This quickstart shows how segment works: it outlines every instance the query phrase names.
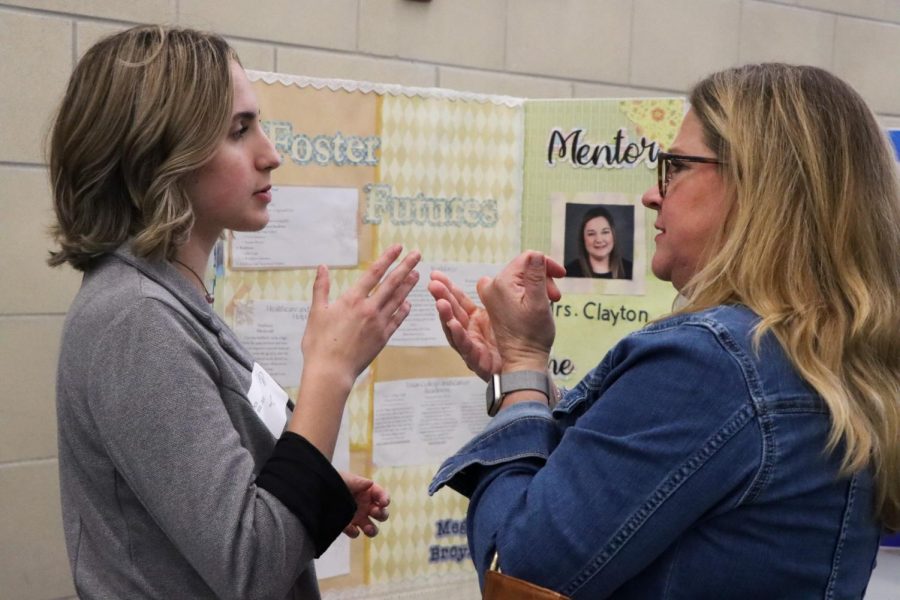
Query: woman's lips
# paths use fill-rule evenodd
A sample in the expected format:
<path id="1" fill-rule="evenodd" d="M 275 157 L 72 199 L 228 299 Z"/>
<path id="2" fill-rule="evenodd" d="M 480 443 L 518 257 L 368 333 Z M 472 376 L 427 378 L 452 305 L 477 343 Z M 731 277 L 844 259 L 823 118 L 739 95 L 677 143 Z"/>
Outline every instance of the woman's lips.
<path id="1" fill-rule="evenodd" d="M 271 190 L 271 185 L 270 185 L 254 192 L 254 196 L 258 198 L 267 202 L 270 202 L 272 197 Z"/>

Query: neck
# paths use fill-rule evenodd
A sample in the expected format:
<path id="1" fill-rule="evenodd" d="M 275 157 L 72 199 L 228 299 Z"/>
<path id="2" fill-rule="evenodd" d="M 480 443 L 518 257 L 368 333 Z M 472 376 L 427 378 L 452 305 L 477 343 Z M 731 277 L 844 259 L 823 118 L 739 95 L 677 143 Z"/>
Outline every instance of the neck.
<path id="1" fill-rule="evenodd" d="M 204 271 L 214 247 L 219 238 L 218 233 L 211 235 L 202 235 L 196 226 L 191 232 L 189 239 L 183 245 L 179 247 L 176 253 L 176 258 L 198 272 Z"/>
<path id="2" fill-rule="evenodd" d="M 593 272 L 598 273 L 605 273 L 610 271 L 610 265 L 608 257 L 602 260 L 598 260 L 591 257 L 589 259 L 589 263 Z"/>
<path id="3" fill-rule="evenodd" d="M 202 295 L 212 297 L 203 278 L 216 240 L 203 240 L 192 234 L 190 239 L 177 250 L 173 264 Z"/>

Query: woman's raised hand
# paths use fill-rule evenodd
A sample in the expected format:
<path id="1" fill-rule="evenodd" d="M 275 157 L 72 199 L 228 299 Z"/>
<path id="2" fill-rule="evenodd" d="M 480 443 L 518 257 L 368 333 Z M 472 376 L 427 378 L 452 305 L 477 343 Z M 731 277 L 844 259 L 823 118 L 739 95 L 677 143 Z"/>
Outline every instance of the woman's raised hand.
<path id="1" fill-rule="evenodd" d="M 565 276 L 565 269 L 560 265 L 540 252 L 526 251 L 515 258 L 493 279 L 485 277 L 478 281 L 477 290 L 490 319 L 496 349 L 501 359 L 501 370 L 545 370 L 551 347 L 555 337 L 555 324 L 551 310 L 551 302 L 560 300 L 561 294 L 552 278 Z"/>
<path id="2" fill-rule="evenodd" d="M 400 255 L 402 246 L 394 245 L 375 261 L 353 286 L 334 301 L 329 301 L 330 280 L 327 267 L 319 266 L 313 289 L 313 298 L 306 330 L 302 343 L 304 370 L 313 369 L 327 374 L 348 389 L 359 375 L 383 348 L 389 339 L 410 312 L 410 305 L 406 298 L 418 279 L 418 273 L 414 269 L 421 257 L 420 252 L 412 251 L 386 276 L 387 271 Z"/>
<path id="3" fill-rule="evenodd" d="M 501 364 L 488 315 L 484 308 L 478 306 L 441 271 L 432 271 L 428 289 L 434 298 L 442 328 L 450 346 L 455 349 L 470 369 L 486 382 L 494 372 L 498 372 Z"/>
<path id="4" fill-rule="evenodd" d="M 507 309 L 521 315 L 523 307 L 521 301 L 496 292 L 500 290 L 505 292 L 509 287 L 508 282 L 521 281 L 528 256 L 533 256 L 539 263 L 540 273 L 530 272 L 534 284 L 528 287 L 531 299 L 530 308 L 537 313 L 526 317 L 530 319 L 539 316 L 545 332 L 549 331 L 551 345 L 555 329 L 551 316 L 547 325 L 545 317 L 549 317 L 549 302 L 557 302 L 562 296 L 553 278 L 565 276 L 565 270 L 561 265 L 539 253 L 527 251 L 515 259 L 493 280 L 486 277 L 479 281 L 479 295 L 486 289 L 491 297 L 493 306 L 486 309 L 479 306 L 444 274 L 438 271 L 432 272 L 429 290 L 434 298 L 442 326 L 449 343 L 460 355 L 468 367 L 484 380 L 499 372 L 507 359 L 502 353 L 495 334 L 498 323 L 502 324 L 503 332 L 507 339 L 514 339 L 519 336 L 514 318 L 511 324 L 507 318 L 493 315 L 494 311 L 505 312 L 504 303 L 511 302 Z M 518 323 L 522 328 L 521 335 L 526 337 L 528 323 Z"/>

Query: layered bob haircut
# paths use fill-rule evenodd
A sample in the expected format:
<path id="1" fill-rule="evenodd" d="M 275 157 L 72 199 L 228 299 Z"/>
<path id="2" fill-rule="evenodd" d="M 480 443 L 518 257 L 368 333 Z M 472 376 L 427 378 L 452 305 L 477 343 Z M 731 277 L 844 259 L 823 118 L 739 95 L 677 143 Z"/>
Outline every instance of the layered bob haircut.
<path id="1" fill-rule="evenodd" d="M 613 248 L 609 257 L 609 265 L 612 278 L 621 278 L 625 276 L 625 271 L 618 244 L 617 243 L 617 234 L 614 220 L 611 213 L 605 208 L 601 206 L 594 206 L 585 212 L 582 217 L 580 222 L 578 244 L 578 259 L 582 272 L 585 276 L 590 277 L 593 271 L 584 238 L 584 234 L 587 223 L 594 218 L 601 217 L 607 220 L 612 233 L 613 243 Z"/>
<path id="2" fill-rule="evenodd" d="M 900 256 L 900 195 L 892 153 L 873 115 L 858 94 L 840 79 L 819 68 L 764 63 L 718 72 L 699 83 L 690 94 L 691 108 L 702 124 L 706 144 L 724 164 L 721 168 L 731 203 L 726 221 L 704 267 L 686 286 L 689 311 L 727 303 L 743 303 L 762 317 L 755 338 L 772 331 L 801 375 L 819 392 L 829 407 L 832 423 L 828 451 L 841 450 L 845 475 L 871 465 L 876 477 L 878 515 L 888 529 L 900 530 Z"/>
<path id="3" fill-rule="evenodd" d="M 47 260 L 51 266 L 67 263 L 79 270 L 87 270 L 96 258 L 113 250 L 132 237 L 134 251 L 138 255 L 152 259 L 172 258 L 178 246 L 186 240 L 193 224 L 192 208 L 184 189 L 185 178 L 210 159 L 227 130 L 233 98 L 229 60 L 237 60 L 236 54 L 220 36 L 187 29 L 141 26 L 107 37 L 89 49 L 77 64 L 57 114 L 50 139 L 49 158 L 56 222 L 51 231 L 60 248 Z"/>

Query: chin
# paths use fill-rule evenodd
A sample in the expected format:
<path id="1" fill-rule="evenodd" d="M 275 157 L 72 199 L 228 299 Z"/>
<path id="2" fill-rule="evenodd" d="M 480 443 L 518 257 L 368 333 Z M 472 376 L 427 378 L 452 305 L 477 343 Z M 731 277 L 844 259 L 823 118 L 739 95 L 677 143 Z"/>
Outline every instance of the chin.
<path id="1" fill-rule="evenodd" d="M 257 232 L 263 230 L 267 225 L 269 221 L 268 214 L 262 219 L 249 220 L 243 223 L 239 226 L 232 227 L 231 230 L 239 232 Z"/>
<path id="2" fill-rule="evenodd" d="M 260 214 L 254 216 L 257 217 L 251 221 L 248 225 L 247 231 L 259 231 L 263 229 L 268 225 L 270 218 L 267 208 Z"/>
<path id="3" fill-rule="evenodd" d="M 671 270 L 661 265 L 657 265 L 655 261 L 651 261 L 651 270 L 655 277 L 660 280 L 670 282 L 672 281 L 672 277 Z"/>

